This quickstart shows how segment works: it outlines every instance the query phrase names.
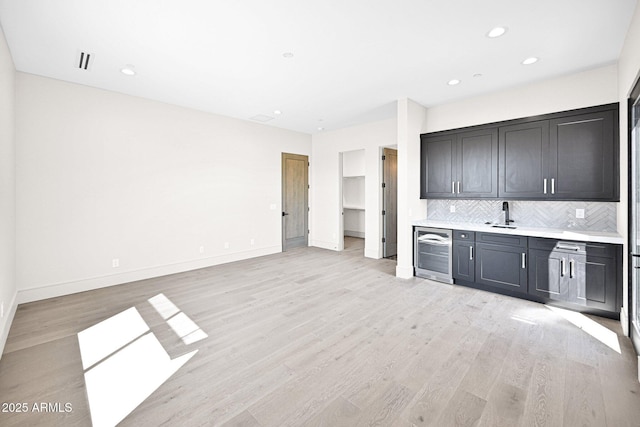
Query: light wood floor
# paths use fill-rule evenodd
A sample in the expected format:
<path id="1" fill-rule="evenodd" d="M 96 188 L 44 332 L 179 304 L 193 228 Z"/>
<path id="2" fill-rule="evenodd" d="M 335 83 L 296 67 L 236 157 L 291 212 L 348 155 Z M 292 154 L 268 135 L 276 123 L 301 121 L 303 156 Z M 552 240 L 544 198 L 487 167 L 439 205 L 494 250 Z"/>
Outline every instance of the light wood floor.
<path id="1" fill-rule="evenodd" d="M 347 426 L 375 425 L 408 426 L 640 426 L 640 387 L 637 381 L 636 360 L 629 340 L 621 335 L 618 321 L 591 317 L 620 344 L 620 354 L 543 305 L 471 289 L 418 279 L 404 280 L 394 278 L 395 261 L 363 259 L 361 239 L 348 239 L 343 253 L 303 247 L 285 253 L 28 304 L 19 306 L 0 366 L 0 402 L 49 402 L 72 403 L 70 413 L 0 413 L 0 425 L 92 425 L 77 333 L 134 306 L 172 359 L 198 349 L 197 353 L 121 422 L 125 426 L 241 425 L 246 426 Z M 147 301 L 162 292 L 209 337 L 186 346 Z M 133 386 L 135 375 L 121 384 L 123 392 Z"/>

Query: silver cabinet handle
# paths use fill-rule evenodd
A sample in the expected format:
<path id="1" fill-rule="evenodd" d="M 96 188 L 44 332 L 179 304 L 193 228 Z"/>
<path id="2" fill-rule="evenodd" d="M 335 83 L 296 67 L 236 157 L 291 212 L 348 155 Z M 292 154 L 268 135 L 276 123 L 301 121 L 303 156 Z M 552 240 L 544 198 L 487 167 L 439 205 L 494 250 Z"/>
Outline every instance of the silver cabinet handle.
<path id="1" fill-rule="evenodd" d="M 547 180 L 545 177 L 543 180 L 544 194 L 547 194 Z"/>
<path id="2" fill-rule="evenodd" d="M 526 254 L 524 253 L 522 253 L 522 258 L 521 256 L 522 261 L 522 265 L 521 265 L 523 269 L 526 268 Z"/>
<path id="3" fill-rule="evenodd" d="M 470 246 L 469 248 L 470 256 L 469 260 L 471 260 L 471 262 L 474 258 L 473 251 L 473 246 Z"/>
<path id="4" fill-rule="evenodd" d="M 460 194 L 460 183 L 458 180 L 457 185 L 457 193 Z"/>
<path id="5" fill-rule="evenodd" d="M 555 178 L 552 178 L 551 181 L 551 194 L 555 194 Z"/>
<path id="6" fill-rule="evenodd" d="M 565 258 L 562 258 L 561 261 L 561 277 L 564 277 L 566 273 L 566 262 Z"/>
<path id="7" fill-rule="evenodd" d="M 452 181 L 452 193 L 455 194 L 455 183 L 456 182 Z"/>
<path id="8" fill-rule="evenodd" d="M 572 258 L 569 263 L 569 277 L 572 278 L 574 277 L 574 261 Z"/>
<path id="9" fill-rule="evenodd" d="M 558 249 L 565 250 L 579 251 L 581 247 L 577 246 L 559 244 L 555 247 Z"/>

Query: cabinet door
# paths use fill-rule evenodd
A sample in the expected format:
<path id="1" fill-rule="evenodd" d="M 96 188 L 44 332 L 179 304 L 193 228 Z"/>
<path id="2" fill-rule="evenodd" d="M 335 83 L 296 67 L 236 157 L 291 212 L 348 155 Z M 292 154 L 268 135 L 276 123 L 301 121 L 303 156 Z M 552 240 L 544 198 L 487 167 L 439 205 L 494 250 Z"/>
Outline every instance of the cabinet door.
<path id="1" fill-rule="evenodd" d="M 456 173 L 456 192 L 458 197 L 480 198 L 485 197 L 497 197 L 498 192 L 497 187 L 498 137 L 497 128 L 459 133 L 457 137 L 456 157 L 454 162 Z"/>
<path id="2" fill-rule="evenodd" d="M 530 249 L 529 254 L 528 277 L 528 293 L 533 295 L 555 300 L 567 301 L 568 297 L 568 280 L 565 280 L 567 264 L 568 260 L 550 250 L 536 249 Z"/>
<path id="3" fill-rule="evenodd" d="M 523 248 L 491 244 L 482 244 L 476 243 L 477 254 L 476 261 L 476 282 L 495 287 L 508 290 L 519 293 L 527 293 L 527 285 L 526 252 Z"/>
<path id="4" fill-rule="evenodd" d="M 455 135 L 447 135 L 449 136 L 426 137 L 421 135 L 421 198 L 448 198 L 455 197 L 454 190 L 455 192 L 454 184 L 455 178 L 453 169 L 453 165 L 455 153 L 456 139 Z"/>
<path id="5" fill-rule="evenodd" d="M 614 181 L 617 169 L 614 141 L 614 111 L 605 111 L 551 120 L 550 125 L 550 164 L 549 177 L 552 181 L 550 190 L 553 198 L 565 200 L 614 200 L 616 186 Z"/>
<path id="6" fill-rule="evenodd" d="M 461 241 L 453 241 L 453 278 L 457 280 L 461 280 L 470 282 L 474 282 L 475 278 L 475 248 L 473 243 Z"/>
<path id="7" fill-rule="evenodd" d="M 617 288 L 616 277 L 616 269 L 615 260 L 611 258 L 596 257 L 587 255 L 586 263 L 583 265 L 577 265 L 578 273 L 584 270 L 583 285 L 580 289 L 585 293 L 578 295 L 579 303 L 586 306 L 616 313 L 619 308 L 616 303 L 617 297 L 616 292 Z"/>
<path id="8" fill-rule="evenodd" d="M 547 178 L 549 141 L 549 121 L 544 121 L 534 122 L 503 127 L 499 128 L 499 197 L 535 199 L 546 198 L 545 189 L 545 179 Z"/>

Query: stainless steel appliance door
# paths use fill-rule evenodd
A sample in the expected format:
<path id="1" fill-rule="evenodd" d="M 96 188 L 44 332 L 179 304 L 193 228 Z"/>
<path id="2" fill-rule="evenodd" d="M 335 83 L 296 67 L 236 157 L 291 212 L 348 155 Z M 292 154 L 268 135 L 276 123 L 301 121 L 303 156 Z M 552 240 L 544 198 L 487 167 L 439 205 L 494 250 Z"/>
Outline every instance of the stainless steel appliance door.
<path id="1" fill-rule="evenodd" d="M 446 282 L 452 283 L 452 230 L 433 229 L 421 227 L 417 227 L 415 231 L 415 260 L 416 275 Z"/>

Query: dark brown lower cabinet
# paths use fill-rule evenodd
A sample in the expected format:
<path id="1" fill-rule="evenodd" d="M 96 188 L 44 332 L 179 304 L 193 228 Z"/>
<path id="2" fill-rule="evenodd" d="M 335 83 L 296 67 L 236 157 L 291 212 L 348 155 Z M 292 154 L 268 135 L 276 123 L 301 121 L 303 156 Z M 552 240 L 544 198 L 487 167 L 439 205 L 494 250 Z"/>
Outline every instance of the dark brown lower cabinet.
<path id="1" fill-rule="evenodd" d="M 554 303 L 583 312 L 618 318 L 622 301 L 622 245 L 579 242 L 514 235 L 454 230 L 453 253 L 453 276 L 455 283 L 545 303 Z"/>
<path id="2" fill-rule="evenodd" d="M 454 230 L 453 235 L 453 248 L 452 273 L 454 280 L 460 280 L 468 282 L 474 282 L 475 278 L 475 258 L 476 254 L 475 247 L 475 233 L 466 231 Z"/>
<path id="3" fill-rule="evenodd" d="M 527 237 L 520 236 L 486 233 L 476 233 L 476 246 L 477 252 L 475 282 L 483 285 L 506 290 L 512 293 L 527 293 Z"/>
<path id="4" fill-rule="evenodd" d="M 614 245 L 578 242 L 569 242 L 538 238 L 529 238 L 529 256 L 530 262 L 528 275 L 529 281 L 528 294 L 546 299 L 614 313 L 618 313 L 620 308 L 619 285 L 620 278 L 617 265 L 621 255 L 619 245 Z"/>

